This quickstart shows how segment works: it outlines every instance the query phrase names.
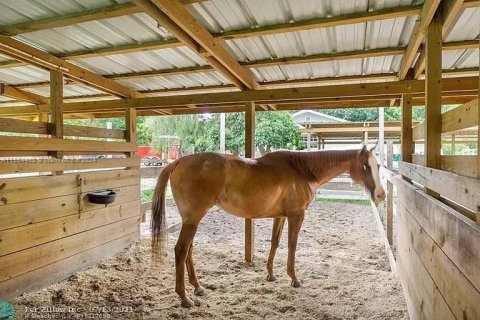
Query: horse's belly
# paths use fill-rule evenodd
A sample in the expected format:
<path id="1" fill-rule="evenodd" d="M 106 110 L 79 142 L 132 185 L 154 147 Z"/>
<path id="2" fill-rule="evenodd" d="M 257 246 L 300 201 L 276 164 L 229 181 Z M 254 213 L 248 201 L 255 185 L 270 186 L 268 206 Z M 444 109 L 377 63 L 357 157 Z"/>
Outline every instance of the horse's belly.
<path id="1" fill-rule="evenodd" d="M 280 217 L 284 215 L 283 211 L 275 201 L 270 200 L 265 201 L 265 199 L 261 202 L 256 199 L 251 199 L 247 198 L 241 199 L 234 199 L 230 198 L 220 198 L 218 202 L 217 201 L 217 206 L 228 212 L 233 215 L 244 218 L 269 218 Z"/>

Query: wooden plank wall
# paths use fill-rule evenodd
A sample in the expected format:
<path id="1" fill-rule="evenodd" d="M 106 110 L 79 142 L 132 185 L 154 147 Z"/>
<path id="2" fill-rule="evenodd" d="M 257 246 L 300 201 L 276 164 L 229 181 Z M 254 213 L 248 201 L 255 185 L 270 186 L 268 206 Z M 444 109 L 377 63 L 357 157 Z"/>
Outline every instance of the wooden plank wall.
<path id="1" fill-rule="evenodd" d="M 411 319 L 480 319 L 480 275 L 477 270 L 480 263 L 480 225 L 406 181 L 401 179 L 396 179 L 395 185 L 398 191 L 397 212 L 398 225 L 396 229 L 398 233 L 397 240 L 397 270 L 401 279 Z M 480 185 L 477 180 L 476 190 Z"/>
<path id="2" fill-rule="evenodd" d="M 42 288 L 66 278 L 75 272 L 81 270 L 115 254 L 139 238 L 140 208 L 140 160 L 135 156 L 136 144 L 132 141 L 125 141 L 129 136 L 125 131 L 83 127 L 64 126 L 65 133 L 76 138 L 52 137 L 52 124 L 44 122 L 33 122 L 0 118 L 0 131 L 9 132 L 10 136 L 0 136 L 0 157 L 8 157 L 0 160 L 0 299 L 10 299 L 23 293 Z M 86 194 L 90 191 L 113 188 L 117 193 L 117 198 L 111 205 L 89 204 Z M 65 156 L 76 155 L 81 156 L 63 160 L 48 157 L 58 150 Z M 109 158 L 100 159 L 83 156 L 93 154 L 114 155 Z M 16 173 L 29 173 L 24 177 L 11 177 Z M 80 141 L 77 137 L 85 137 Z"/>
<path id="3" fill-rule="evenodd" d="M 473 136 L 478 135 L 478 131 L 474 128 L 478 126 L 479 102 L 478 98 L 465 104 L 445 112 L 441 116 L 441 134 L 445 136 L 455 136 L 455 139 L 461 139 L 462 136 Z M 471 177 L 478 177 L 480 173 L 480 163 L 477 156 L 461 155 L 456 155 L 440 155 L 440 162 L 438 168 Z M 413 141 L 418 141 L 425 138 L 425 123 L 419 123 L 413 127 L 413 133 L 412 137 Z M 412 163 L 425 165 L 425 155 L 414 154 Z M 426 149 L 425 153 L 429 154 Z M 438 134 L 438 138 L 441 136 Z M 430 165 L 428 167 L 434 167 Z"/>

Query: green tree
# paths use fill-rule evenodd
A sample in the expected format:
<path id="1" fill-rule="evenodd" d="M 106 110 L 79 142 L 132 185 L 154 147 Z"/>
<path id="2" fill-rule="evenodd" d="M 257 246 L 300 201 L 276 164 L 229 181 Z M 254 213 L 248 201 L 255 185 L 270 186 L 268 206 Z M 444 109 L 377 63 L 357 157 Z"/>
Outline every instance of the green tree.
<path id="1" fill-rule="evenodd" d="M 94 127 L 101 128 L 107 128 L 109 122 L 112 124 L 112 129 L 125 130 L 125 118 L 104 118 L 102 119 L 70 119 L 64 120 L 64 123 L 69 125 L 84 126 Z M 149 145 L 151 141 L 152 137 L 152 133 L 146 124 L 145 117 L 137 117 L 137 145 Z"/>
<path id="2" fill-rule="evenodd" d="M 220 118 L 218 114 L 214 114 L 208 116 L 194 115 L 159 117 L 151 118 L 147 123 L 153 133 L 153 143 L 157 150 L 165 151 L 167 146 L 167 140 L 160 137 L 163 136 L 177 136 L 180 141 L 180 146 L 182 153 L 193 152 L 219 151 L 219 144 Z M 291 114 L 287 112 L 260 112 L 256 114 L 256 143 L 260 150 L 264 152 L 269 151 L 273 148 L 298 149 L 302 148 L 300 132 L 293 121 Z M 245 117 L 244 113 L 230 113 L 226 115 L 226 149 L 232 153 L 238 155 L 244 151 L 245 141 Z"/>

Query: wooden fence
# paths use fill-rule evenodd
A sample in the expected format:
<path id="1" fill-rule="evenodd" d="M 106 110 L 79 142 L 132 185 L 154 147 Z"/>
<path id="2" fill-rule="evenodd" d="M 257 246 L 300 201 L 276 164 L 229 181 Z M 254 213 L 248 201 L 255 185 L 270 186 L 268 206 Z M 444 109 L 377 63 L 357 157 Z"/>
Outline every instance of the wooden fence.
<path id="1" fill-rule="evenodd" d="M 63 126 L 63 136 L 53 135 L 53 123 L 0 119 L 0 130 L 4 135 L 0 136 L 0 176 L 0 299 L 8 299 L 30 291 L 39 289 L 66 278 L 74 272 L 91 266 L 125 248 L 139 238 L 140 202 L 140 160 L 135 156 L 136 146 L 130 130 L 117 130 L 75 126 Z M 101 189 L 113 189 L 117 194 L 116 200 L 108 205 L 89 203 L 86 193 Z M 97 158 L 100 153 L 106 158 Z"/>

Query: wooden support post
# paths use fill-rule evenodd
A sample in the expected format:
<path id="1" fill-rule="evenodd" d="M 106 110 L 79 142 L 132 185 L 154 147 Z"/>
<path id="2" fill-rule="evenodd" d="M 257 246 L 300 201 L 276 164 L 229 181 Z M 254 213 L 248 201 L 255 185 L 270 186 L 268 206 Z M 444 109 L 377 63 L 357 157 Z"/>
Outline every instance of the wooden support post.
<path id="1" fill-rule="evenodd" d="M 245 158 L 255 158 L 255 102 L 250 102 L 246 104 L 245 115 Z M 254 255 L 254 221 L 251 219 L 245 219 L 245 260 L 252 263 Z"/>
<path id="2" fill-rule="evenodd" d="M 401 101 L 402 109 L 402 114 L 401 149 L 401 153 L 402 161 L 412 163 L 412 153 L 414 152 L 413 148 L 412 127 L 412 94 L 404 94 Z"/>
<path id="3" fill-rule="evenodd" d="M 137 131 L 136 127 L 137 119 L 137 112 L 135 108 L 126 108 L 125 111 L 125 128 L 126 126 L 125 136 L 126 142 L 132 142 L 136 143 L 137 137 Z M 128 157 L 133 157 L 135 156 L 135 152 L 130 152 Z"/>
<path id="4" fill-rule="evenodd" d="M 455 155 L 456 151 L 456 136 L 457 135 L 453 134 L 451 136 L 451 154 L 454 155 Z"/>
<path id="5" fill-rule="evenodd" d="M 311 134 L 309 131 L 307 134 L 307 143 L 306 145 L 307 151 L 311 151 Z"/>
<path id="6" fill-rule="evenodd" d="M 478 93 L 477 120 L 477 125 L 478 130 L 477 135 L 477 162 L 476 164 L 477 168 L 476 173 L 477 171 L 477 178 L 480 178 L 480 75 L 479 78 L 479 89 Z M 476 214 L 476 222 L 480 224 L 480 208 L 478 208 Z M 479 51 L 480 49 L 480 40 L 479 42 Z M 479 65 L 480 63 L 480 54 L 479 56 Z"/>
<path id="7" fill-rule="evenodd" d="M 441 162 L 441 118 L 442 94 L 441 87 L 442 65 L 442 18 L 440 10 L 436 14 L 427 30 L 426 37 L 426 58 L 425 91 L 425 166 L 432 168 L 440 168 Z M 434 192 L 427 189 L 426 192 L 434 196 L 439 196 Z"/>
<path id="8" fill-rule="evenodd" d="M 386 230 L 388 243 L 393 246 L 393 184 L 391 181 L 387 181 L 387 185 L 386 216 Z M 387 168 L 391 171 L 393 168 L 393 141 L 388 139 L 387 144 Z"/>
<path id="9" fill-rule="evenodd" d="M 52 138 L 63 139 L 63 83 L 64 85 L 63 75 L 60 71 L 56 70 L 50 70 L 50 99 L 51 111 L 50 122 L 53 123 L 50 134 Z M 55 151 L 50 153 L 51 156 L 59 159 L 63 158 L 63 153 L 61 152 Z M 55 174 L 62 174 L 62 171 L 56 171 Z"/>
<path id="10" fill-rule="evenodd" d="M 379 156 L 379 160 L 381 166 L 385 165 L 384 147 L 385 127 L 385 118 L 384 111 L 385 111 L 383 107 L 382 107 L 380 108 L 379 109 L 379 121 L 378 134 L 378 138 Z"/>

